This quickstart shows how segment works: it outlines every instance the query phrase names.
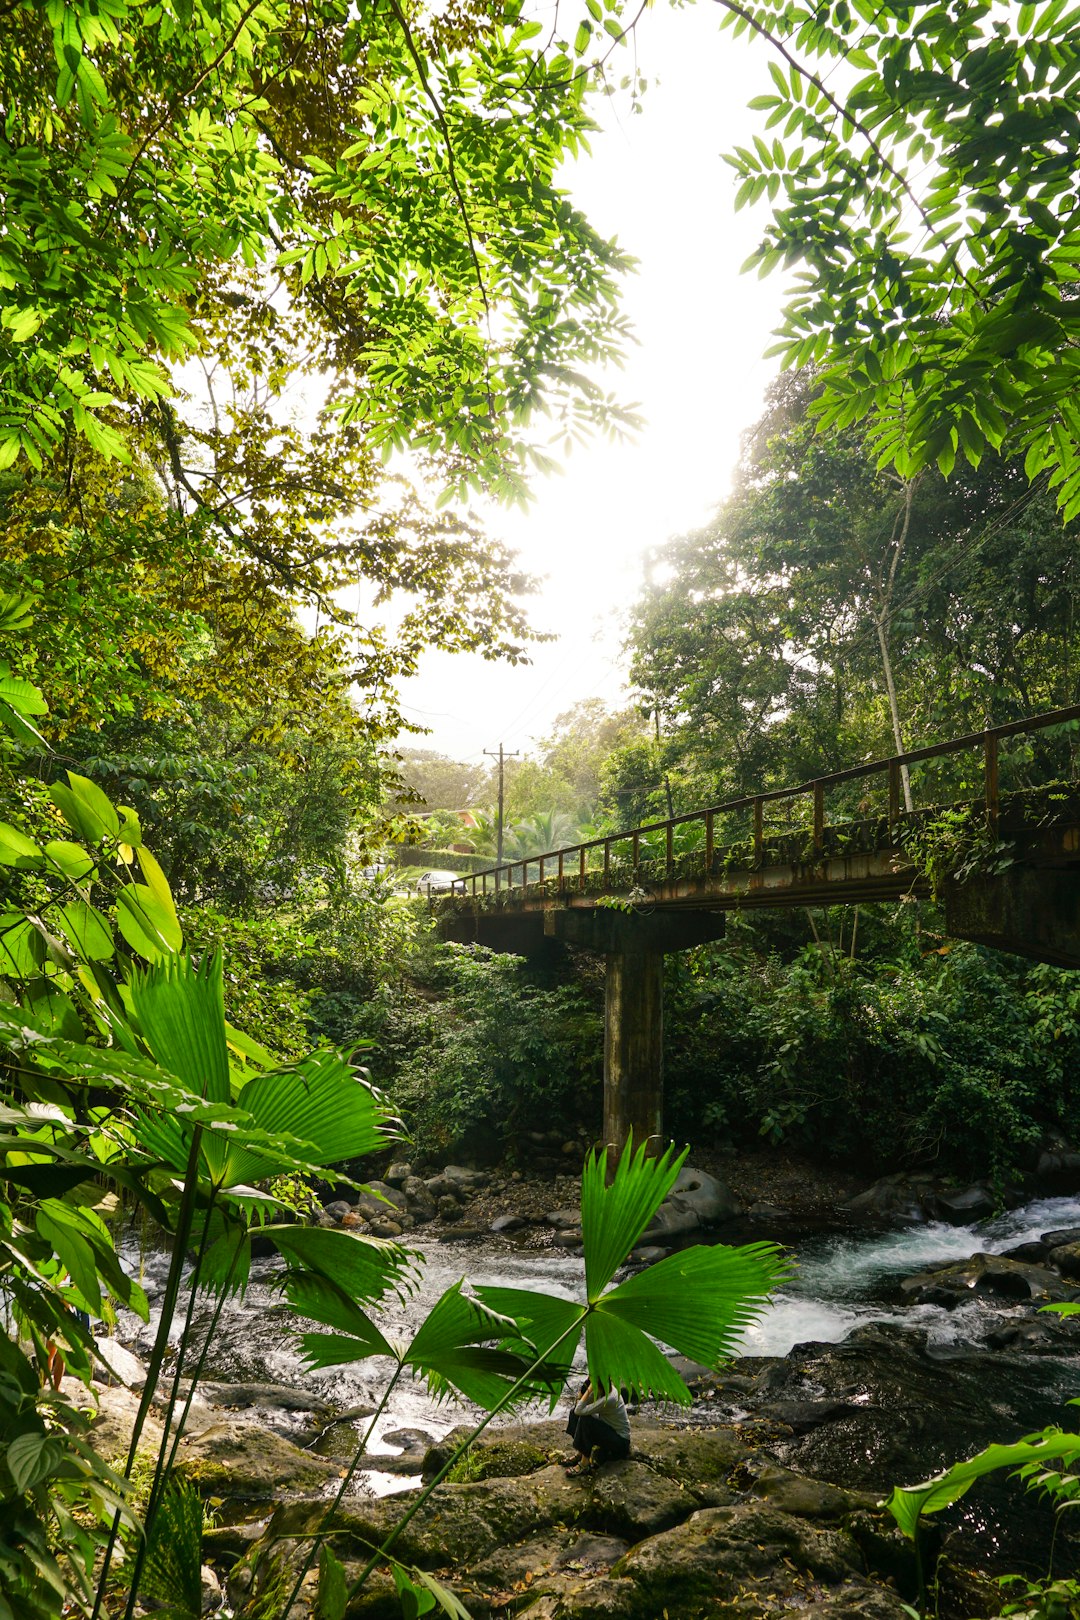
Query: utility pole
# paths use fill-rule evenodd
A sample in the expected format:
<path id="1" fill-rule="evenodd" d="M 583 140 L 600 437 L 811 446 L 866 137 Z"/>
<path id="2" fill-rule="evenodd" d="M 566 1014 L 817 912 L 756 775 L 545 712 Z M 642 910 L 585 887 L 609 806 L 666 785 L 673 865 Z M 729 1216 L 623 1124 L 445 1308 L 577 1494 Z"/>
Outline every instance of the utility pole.
<path id="1" fill-rule="evenodd" d="M 503 853 L 504 813 L 504 760 L 519 757 L 517 752 L 506 754 L 503 746 L 500 742 L 497 754 L 492 750 L 483 750 L 486 756 L 498 759 L 498 793 L 496 866 L 501 868 Z M 497 870 L 495 882 L 498 889 L 500 878 Z"/>

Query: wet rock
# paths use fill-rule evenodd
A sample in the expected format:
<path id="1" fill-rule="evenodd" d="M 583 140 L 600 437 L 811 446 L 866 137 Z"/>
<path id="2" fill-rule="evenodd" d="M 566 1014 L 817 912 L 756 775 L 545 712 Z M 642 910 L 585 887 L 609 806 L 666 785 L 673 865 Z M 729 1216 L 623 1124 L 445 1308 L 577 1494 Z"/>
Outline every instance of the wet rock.
<path id="1" fill-rule="evenodd" d="M 629 1577 L 658 1614 L 666 1607 L 676 1613 L 691 1613 L 694 1607 L 715 1598 L 732 1599 L 751 1587 L 760 1601 L 766 1594 L 777 1600 L 805 1586 L 806 1578 L 832 1585 L 862 1574 L 862 1558 L 852 1538 L 843 1532 L 818 1527 L 796 1517 L 768 1507 L 742 1504 L 698 1510 L 685 1523 L 639 1543 L 613 1568 L 612 1575 Z"/>
<path id="2" fill-rule="evenodd" d="M 554 1210 L 547 1213 L 544 1218 L 547 1224 L 557 1229 L 580 1228 L 581 1214 L 579 1207 L 567 1207 Z"/>
<path id="3" fill-rule="evenodd" d="M 455 1195 L 455 1185 L 443 1175 L 439 1174 L 423 1179 L 423 1185 L 431 1196 L 437 1200 L 442 1197 Z"/>
<path id="4" fill-rule="evenodd" d="M 525 1226 L 526 1222 L 520 1215 L 508 1214 L 496 1218 L 491 1224 L 491 1231 L 495 1233 L 504 1233 L 518 1230 Z"/>
<path id="5" fill-rule="evenodd" d="M 1048 1249 L 1080 1242 L 1080 1226 L 1062 1229 L 1057 1229 L 1040 1234 L 1040 1242 Z"/>
<path id="6" fill-rule="evenodd" d="M 973 1297 L 986 1296 L 1020 1301 L 1033 1300 L 1043 1303 L 1072 1299 L 1073 1292 L 1056 1273 L 1044 1267 L 988 1254 L 976 1254 L 964 1262 L 904 1279 L 899 1286 L 905 1296 L 914 1302 L 939 1304 L 949 1308 Z"/>
<path id="7" fill-rule="evenodd" d="M 648 1266 L 665 1257 L 671 1252 L 668 1248 L 657 1245 L 647 1245 L 636 1249 L 630 1254 L 628 1263 L 632 1265 Z"/>
<path id="8" fill-rule="evenodd" d="M 407 1200 L 403 1192 L 383 1181 L 374 1181 L 369 1183 L 366 1191 L 358 1195 L 355 1207 L 356 1212 L 370 1220 L 393 1215 L 394 1211 L 407 1209 Z"/>
<path id="9" fill-rule="evenodd" d="M 995 1211 L 995 1200 L 989 1189 L 982 1185 L 973 1185 L 961 1191 L 944 1191 L 934 1195 L 935 1212 L 940 1219 L 954 1226 L 964 1226 L 992 1215 Z"/>
<path id="10" fill-rule="evenodd" d="M 440 1219 L 446 1221 L 454 1221 L 460 1216 L 462 1207 L 458 1199 L 451 1194 L 444 1194 L 437 1199 L 437 1212 Z"/>
<path id="11" fill-rule="evenodd" d="M 486 1187 L 491 1179 L 487 1172 L 470 1169 L 455 1165 L 447 1165 L 443 1171 L 443 1178 L 454 1189 L 465 1195 L 469 1195 Z"/>
<path id="12" fill-rule="evenodd" d="M 1050 1250 L 1048 1257 L 1049 1264 L 1068 1279 L 1080 1282 L 1080 1243 L 1074 1241 L 1056 1247 Z"/>
<path id="13" fill-rule="evenodd" d="M 392 1187 L 402 1188 L 409 1179 L 413 1178 L 413 1167 L 410 1163 L 403 1161 L 395 1161 L 384 1173 L 383 1180 Z"/>
<path id="14" fill-rule="evenodd" d="M 552 1240 L 554 1246 L 574 1252 L 581 1249 L 583 1240 L 581 1230 L 564 1230 L 555 1233 Z"/>
<path id="15" fill-rule="evenodd" d="M 587 1534 L 578 1536 L 553 1559 L 553 1568 L 592 1573 L 609 1570 L 629 1549 L 627 1542 L 612 1535 Z"/>
<path id="16" fill-rule="evenodd" d="M 310 1412 L 321 1415 L 329 1414 L 332 1409 L 330 1403 L 312 1391 L 289 1385 L 254 1382 L 224 1383 L 213 1381 L 204 1381 L 199 1384 L 199 1391 L 207 1401 L 220 1408 L 270 1408 L 288 1411 Z M 190 1387 L 189 1380 L 181 1380 L 181 1393 L 186 1395 Z"/>
<path id="17" fill-rule="evenodd" d="M 181 1440 L 175 1472 L 178 1478 L 194 1484 L 203 1495 L 219 1497 L 230 1502 L 279 1500 L 282 1495 L 316 1488 L 340 1476 L 339 1466 L 253 1424 L 223 1423 L 214 1425 L 198 1435 Z"/>
<path id="18" fill-rule="evenodd" d="M 923 1193 L 902 1176 L 890 1176 L 881 1179 L 863 1192 L 845 1201 L 841 1207 L 846 1213 L 860 1217 L 911 1225 L 925 1224 L 929 1217 L 929 1213 L 923 1202 Z"/>
<path id="19" fill-rule="evenodd" d="M 214 1570 L 207 1565 L 202 1565 L 200 1572 L 201 1596 L 201 1614 L 205 1615 L 213 1613 L 220 1609 L 224 1602 L 224 1595 L 218 1578 Z"/>
<path id="20" fill-rule="evenodd" d="M 612 1532 L 632 1543 L 665 1530 L 687 1518 L 697 1505 L 694 1495 L 680 1482 L 657 1471 L 632 1456 L 626 1460 L 602 1465 L 579 1483 L 582 1488 L 588 1485 L 587 1500 L 582 1506 L 576 1521 L 587 1527 Z"/>
<path id="21" fill-rule="evenodd" d="M 350 1209 L 340 1220 L 341 1227 L 350 1230 L 366 1231 L 370 1228 L 367 1218 Z"/>
<path id="22" fill-rule="evenodd" d="M 432 1436 L 426 1430 L 411 1428 L 403 1428 L 385 1433 L 382 1438 L 385 1443 L 391 1445 L 399 1447 L 406 1452 L 414 1452 L 420 1450 L 426 1453 L 430 1449 L 432 1442 Z"/>
<path id="23" fill-rule="evenodd" d="M 459 1242 L 479 1238 L 485 1235 L 484 1229 L 475 1225 L 463 1223 L 447 1227 L 437 1233 L 439 1242 Z"/>
<path id="24" fill-rule="evenodd" d="M 1065 1195 L 1080 1191 L 1080 1153 L 1069 1149 L 1056 1149 L 1041 1153 L 1036 1166 L 1035 1177 L 1040 1190 L 1047 1193 Z"/>
<path id="25" fill-rule="evenodd" d="M 728 1220 L 741 1213 L 742 1207 L 725 1185 L 705 1172 L 684 1166 L 675 1182 L 671 1192 L 644 1233 L 643 1240 L 646 1246 L 663 1238 L 687 1233 Z"/>
<path id="26" fill-rule="evenodd" d="M 114 1338 L 102 1337 L 94 1340 L 96 1354 L 109 1377 L 131 1389 L 141 1391 L 146 1382 L 146 1370 L 141 1361 Z"/>
<path id="27" fill-rule="evenodd" d="M 323 1213 L 332 1216 L 335 1222 L 340 1223 L 343 1217 L 352 1212 L 352 1207 L 347 1201 L 339 1199 L 324 1205 Z"/>
<path id="28" fill-rule="evenodd" d="M 403 1232 L 403 1226 L 400 1220 L 391 1219 L 387 1216 L 379 1216 L 370 1221 L 370 1231 L 374 1236 L 384 1239 L 392 1239 L 399 1238 Z"/>

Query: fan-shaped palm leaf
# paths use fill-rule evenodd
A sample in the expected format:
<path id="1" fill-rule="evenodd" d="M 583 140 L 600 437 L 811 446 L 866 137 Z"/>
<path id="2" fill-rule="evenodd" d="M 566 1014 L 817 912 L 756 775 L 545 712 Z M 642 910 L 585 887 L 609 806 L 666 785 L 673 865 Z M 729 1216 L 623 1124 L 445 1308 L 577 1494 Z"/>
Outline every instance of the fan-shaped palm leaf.
<path id="1" fill-rule="evenodd" d="M 621 1155 L 613 1177 L 607 1181 L 607 1152 L 593 1152 L 587 1157 L 583 1170 L 581 1192 L 582 1237 L 585 1256 L 587 1298 L 591 1303 L 599 1297 L 651 1221 L 675 1181 L 688 1153 L 686 1148 L 679 1155 L 670 1147 L 660 1157 L 648 1156 L 645 1143 L 635 1150 L 631 1139 Z"/>
<path id="2" fill-rule="evenodd" d="M 397 1243 L 341 1229 L 284 1225 L 263 1227 L 260 1235 L 270 1240 L 293 1270 L 320 1274 L 345 1293 L 350 1300 L 371 1304 L 380 1301 L 391 1290 L 401 1297 L 414 1286 L 415 1258 L 412 1252 Z"/>
<path id="3" fill-rule="evenodd" d="M 741 1332 L 760 1312 L 772 1291 L 784 1280 L 790 1269 L 781 1252 L 768 1243 L 738 1247 L 698 1246 L 673 1255 L 647 1268 L 604 1295 L 598 1306 L 597 1320 L 612 1316 L 653 1335 L 692 1360 L 713 1366 L 719 1357 L 731 1353 Z"/>
<path id="4" fill-rule="evenodd" d="M 432 1392 L 440 1396 L 454 1390 L 490 1410 L 504 1401 L 538 1358 L 532 1346 L 524 1355 L 495 1345 L 491 1341 L 521 1340 L 517 1323 L 462 1293 L 461 1281 L 445 1290 L 402 1356 L 404 1364 L 425 1379 Z M 518 1399 L 531 1398 L 538 1390 L 531 1378 L 521 1389 Z"/>

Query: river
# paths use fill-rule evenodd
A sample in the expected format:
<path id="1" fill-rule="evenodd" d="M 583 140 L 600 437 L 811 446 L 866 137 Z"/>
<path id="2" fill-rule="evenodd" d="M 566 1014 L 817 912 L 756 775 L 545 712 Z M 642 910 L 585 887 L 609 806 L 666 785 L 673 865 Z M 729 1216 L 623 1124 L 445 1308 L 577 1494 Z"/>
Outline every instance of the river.
<path id="1" fill-rule="evenodd" d="M 1080 1226 L 1080 1197 L 1044 1198 L 974 1226 L 920 1225 L 882 1232 L 848 1231 L 812 1236 L 796 1246 L 797 1269 L 758 1321 L 745 1332 L 738 1351 L 748 1356 L 784 1356 L 800 1342 L 840 1342 L 854 1329 L 867 1322 L 894 1322 L 921 1328 L 942 1351 L 978 1344 L 984 1310 L 974 1302 L 951 1311 L 932 1305 L 900 1305 L 896 1288 L 901 1278 L 981 1252 L 1000 1253 L 1055 1229 Z M 227 1304 L 206 1363 L 203 1379 L 226 1383 L 253 1382 L 305 1388 L 341 1409 L 373 1410 L 385 1385 L 385 1363 L 370 1360 L 357 1366 L 306 1372 L 295 1337 L 296 1319 L 280 1299 L 273 1282 L 275 1261 L 255 1261 L 246 1295 Z M 583 1296 L 584 1263 L 561 1251 L 519 1247 L 510 1239 L 491 1237 L 460 1243 L 439 1242 L 427 1228 L 414 1236 L 424 1258 L 419 1287 L 404 1304 L 393 1298 L 378 1319 L 387 1335 L 409 1337 L 440 1293 L 464 1276 L 472 1284 L 498 1284 L 537 1288 L 569 1298 Z M 396 1431 L 413 1430 L 438 1439 L 473 1409 L 434 1401 L 423 1385 L 402 1381 L 369 1447 L 375 1457 L 401 1454 L 393 1439 Z M 130 1233 L 121 1248 L 129 1268 L 138 1272 L 152 1302 L 149 1325 L 123 1314 L 118 1336 L 145 1357 L 156 1329 L 168 1257 L 157 1250 L 143 1250 Z M 413 1481 L 374 1470 L 366 1483 L 375 1490 L 400 1489 Z M 330 1434 L 322 1444 L 344 1451 L 356 1443 L 349 1424 Z M 199 1342 L 210 1312 L 200 1306 L 194 1319 L 194 1338 Z M 180 1336 L 182 1313 L 172 1326 L 174 1343 Z M 309 1419 L 296 1416 L 297 1437 Z"/>

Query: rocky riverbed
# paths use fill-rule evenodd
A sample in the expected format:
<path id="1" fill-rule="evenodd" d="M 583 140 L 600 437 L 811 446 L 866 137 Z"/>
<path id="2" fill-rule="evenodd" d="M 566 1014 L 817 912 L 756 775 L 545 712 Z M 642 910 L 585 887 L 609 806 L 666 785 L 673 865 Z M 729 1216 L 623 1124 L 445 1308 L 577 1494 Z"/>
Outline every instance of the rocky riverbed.
<path id="1" fill-rule="evenodd" d="M 899 1616 L 916 1589 L 911 1551 L 876 1504 L 893 1484 L 912 1482 L 994 1440 L 1007 1440 L 1049 1422 L 1071 1423 L 1064 1401 L 1080 1387 L 1080 1328 L 1038 1311 L 1043 1302 L 1080 1295 L 1080 1198 L 1038 1201 L 972 1225 L 989 1191 L 893 1177 L 870 1188 L 833 1186 L 828 1207 L 801 1205 L 779 1182 L 749 1204 L 707 1171 L 694 1173 L 684 1192 L 727 1205 L 709 1219 L 713 1240 L 778 1235 L 800 1219 L 818 1232 L 803 1246 L 801 1274 L 743 1355 L 718 1375 L 685 1365 L 696 1399 L 685 1414 L 643 1406 L 635 1415 L 633 1456 L 577 1482 L 558 1467 L 567 1449 L 560 1420 L 491 1430 L 410 1524 L 400 1555 L 444 1577 L 476 1617 L 523 1614 L 539 1620 L 765 1615 Z M 215 1502 L 222 1524 L 208 1538 L 227 1602 L 263 1579 L 277 1557 L 293 1559 L 339 1481 L 360 1418 L 377 1395 L 370 1373 L 305 1375 L 259 1280 L 234 1321 L 181 1451 L 180 1470 Z M 515 1181 L 503 1173 L 447 1168 L 455 1209 L 403 1228 L 427 1253 L 435 1291 L 460 1274 L 577 1291 L 581 1265 L 550 1216 L 573 1211 L 574 1178 L 562 1172 Z M 987 1577 L 1004 1568 L 1044 1574 L 1051 1532 L 1050 1510 L 1014 1484 L 997 1480 L 942 1516 L 949 1556 L 943 1565 L 942 1614 L 996 1614 L 1002 1595 Z M 347 1499 L 333 1542 L 348 1567 L 396 1521 L 418 1483 L 446 1458 L 446 1419 L 420 1397 L 397 1408 L 378 1434 L 374 1468 Z M 122 1449 L 125 1391 L 103 1393 L 103 1436 Z M 353 1606 L 354 1615 L 400 1614 L 384 1581 Z M 388 1219 L 378 1198 L 371 1218 L 351 1204 L 325 1218 L 347 1224 Z M 1067 1573 L 1074 1549 L 1067 1521 L 1057 1536 L 1057 1572 Z M 408 1178 L 388 1166 L 383 1185 L 401 1194 Z M 665 1230 L 654 1249 L 702 1235 Z M 416 1189 L 392 1208 L 408 1217 Z"/>

